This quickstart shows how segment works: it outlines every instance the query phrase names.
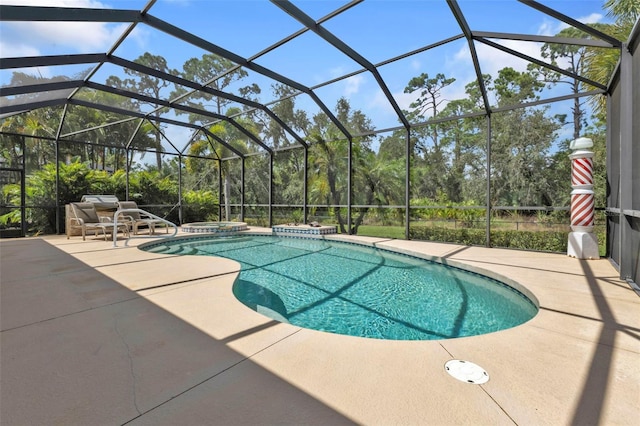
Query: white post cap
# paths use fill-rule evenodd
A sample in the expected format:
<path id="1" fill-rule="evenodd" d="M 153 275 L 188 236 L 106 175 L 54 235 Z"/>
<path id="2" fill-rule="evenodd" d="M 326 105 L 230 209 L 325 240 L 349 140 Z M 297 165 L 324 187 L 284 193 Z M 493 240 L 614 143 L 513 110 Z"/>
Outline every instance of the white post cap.
<path id="1" fill-rule="evenodd" d="M 571 141 L 570 145 L 570 149 L 574 150 L 578 149 L 582 149 L 589 148 L 593 147 L 593 141 L 589 138 L 581 137 Z"/>

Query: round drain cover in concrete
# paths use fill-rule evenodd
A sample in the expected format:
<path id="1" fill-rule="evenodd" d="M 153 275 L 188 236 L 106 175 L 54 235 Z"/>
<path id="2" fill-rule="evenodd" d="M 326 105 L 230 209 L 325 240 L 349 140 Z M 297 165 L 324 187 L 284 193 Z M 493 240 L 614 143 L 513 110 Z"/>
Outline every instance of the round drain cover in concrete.
<path id="1" fill-rule="evenodd" d="M 481 384 L 486 383 L 489 379 L 488 373 L 481 367 L 473 363 L 462 360 L 450 360 L 445 365 L 445 369 L 450 375 L 459 380 L 467 383 L 476 384 Z"/>

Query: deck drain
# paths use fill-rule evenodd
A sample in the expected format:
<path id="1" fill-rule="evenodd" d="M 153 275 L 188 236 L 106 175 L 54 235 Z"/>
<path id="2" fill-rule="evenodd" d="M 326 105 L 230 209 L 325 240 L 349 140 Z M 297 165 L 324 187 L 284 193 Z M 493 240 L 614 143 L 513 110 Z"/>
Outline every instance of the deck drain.
<path id="1" fill-rule="evenodd" d="M 473 384 L 481 384 L 486 383 L 489 379 L 488 373 L 481 367 L 473 363 L 462 360 L 450 360 L 445 365 L 445 370 L 453 377 L 461 381 Z"/>

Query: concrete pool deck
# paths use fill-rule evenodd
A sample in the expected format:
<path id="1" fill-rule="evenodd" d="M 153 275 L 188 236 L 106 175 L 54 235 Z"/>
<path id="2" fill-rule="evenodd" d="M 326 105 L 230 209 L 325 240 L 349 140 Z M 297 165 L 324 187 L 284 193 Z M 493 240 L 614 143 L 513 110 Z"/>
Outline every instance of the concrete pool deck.
<path id="1" fill-rule="evenodd" d="M 134 246 L 149 240 L 132 240 L 131 247 L 117 247 L 99 238 L 50 236 L 0 241 L 0 425 L 49 424 L 80 425 L 142 424 L 159 425 L 265 425 L 302 424 L 431 425 L 572 424 L 633 425 L 640 419 L 640 299 L 607 260 L 578 260 L 562 255 L 423 242 L 357 237 L 352 239 L 418 253 L 487 270 L 520 283 L 535 295 L 541 307 L 538 316 L 522 326 L 488 335 L 437 341 L 385 341 L 330 334 L 278 323 L 247 308 L 236 300 L 230 290 L 239 270 L 237 262 L 200 257 L 159 255 L 140 251 Z M 484 385 L 464 384 L 445 373 L 444 364 L 453 358 L 477 363 L 489 373 L 490 380 Z"/>

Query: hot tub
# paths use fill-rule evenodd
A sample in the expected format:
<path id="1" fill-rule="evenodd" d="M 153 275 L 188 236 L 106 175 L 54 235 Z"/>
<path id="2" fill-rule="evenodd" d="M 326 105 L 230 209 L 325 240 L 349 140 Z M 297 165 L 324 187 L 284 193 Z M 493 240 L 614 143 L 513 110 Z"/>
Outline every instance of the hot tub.
<path id="1" fill-rule="evenodd" d="M 242 222 L 196 222 L 182 225 L 182 231 L 188 233 L 206 233 L 228 235 L 232 235 L 238 232 L 247 230 L 248 228 L 246 223 Z"/>

